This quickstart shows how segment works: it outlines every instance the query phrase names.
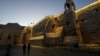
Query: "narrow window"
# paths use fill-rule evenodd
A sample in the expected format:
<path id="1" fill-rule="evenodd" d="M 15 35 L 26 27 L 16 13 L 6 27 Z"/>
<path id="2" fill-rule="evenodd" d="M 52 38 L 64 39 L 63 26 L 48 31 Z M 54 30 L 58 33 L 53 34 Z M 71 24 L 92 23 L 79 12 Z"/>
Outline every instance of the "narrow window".
<path id="1" fill-rule="evenodd" d="M 98 10 L 99 9 L 96 9 L 96 13 Z"/>
<path id="2" fill-rule="evenodd" d="M 69 25 L 70 22 L 68 21 L 67 20 L 66 25 Z"/>
<path id="3" fill-rule="evenodd" d="M 55 21 L 57 21 L 57 18 L 55 18 Z"/>
<path id="4" fill-rule="evenodd" d="M 84 22 L 84 19 L 82 19 L 82 22 Z"/>
<path id="5" fill-rule="evenodd" d="M 52 27 L 53 28 L 56 26 L 53 24 Z"/>

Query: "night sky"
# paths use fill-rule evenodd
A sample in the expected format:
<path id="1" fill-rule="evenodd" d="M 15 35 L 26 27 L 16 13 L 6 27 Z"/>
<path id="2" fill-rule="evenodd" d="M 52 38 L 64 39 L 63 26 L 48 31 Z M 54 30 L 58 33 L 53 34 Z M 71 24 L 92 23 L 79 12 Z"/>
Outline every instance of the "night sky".
<path id="1" fill-rule="evenodd" d="M 26 26 L 32 23 L 34 23 L 35 24 L 46 16 L 51 15 L 56 15 L 64 11 L 64 6 L 65 0 L 0 0 L 0 24 L 15 23 L 19 23 L 21 25 Z M 77 9 L 78 9 L 96 0 L 73 0 L 75 3 Z"/>

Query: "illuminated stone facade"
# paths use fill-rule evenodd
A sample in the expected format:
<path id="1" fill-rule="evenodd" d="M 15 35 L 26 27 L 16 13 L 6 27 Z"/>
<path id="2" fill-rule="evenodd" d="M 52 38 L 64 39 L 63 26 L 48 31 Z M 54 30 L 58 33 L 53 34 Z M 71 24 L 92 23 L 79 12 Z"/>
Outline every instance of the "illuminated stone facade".
<path id="1" fill-rule="evenodd" d="M 90 44 L 100 44 L 100 26 L 99 28 L 100 22 L 100 1 L 98 1 L 100 0 L 96 1 L 78 10 L 75 11 L 71 10 L 73 11 L 69 10 L 68 12 L 60 14 L 61 15 L 55 16 L 49 16 L 42 20 L 37 24 L 34 26 L 33 27 L 33 31 L 32 29 L 33 33 L 32 32 L 33 37 L 29 39 L 32 40 L 33 40 L 32 44 L 34 41 L 34 39 L 37 38 L 36 36 L 38 36 L 42 35 L 43 37 L 42 36 L 42 41 L 39 39 L 40 40 L 36 42 L 36 39 L 35 42 L 36 43 L 38 42 L 38 46 L 40 43 L 41 45 L 44 44 L 48 45 L 48 43 L 52 45 L 55 44 L 53 45 L 67 44 L 69 43 L 73 45 L 78 43 L 79 44 L 83 44 L 81 43 L 85 44 L 89 43 Z M 57 30 L 56 32 L 56 29 L 60 28 L 58 27 L 62 27 L 62 30 Z M 60 31 L 60 32 L 62 33 L 58 34 L 56 33 Z M 59 36 L 56 36 L 54 35 L 58 35 Z M 48 35 L 53 35 L 51 36 Z M 55 36 L 55 38 L 53 37 Z"/>
<path id="2" fill-rule="evenodd" d="M 88 44 L 92 43 L 91 44 L 99 43 L 100 45 L 100 26 L 99 28 L 100 24 L 100 2 L 99 1 L 95 1 L 97 2 L 94 2 L 76 11 L 78 18 L 78 20 L 76 20 L 76 25 L 80 25 L 80 27 L 78 28 L 80 28 L 83 41 L 83 43 L 90 43 Z"/>
<path id="3" fill-rule="evenodd" d="M 24 28 L 25 27 L 18 25 L 20 24 L 14 23 L 9 23 L 6 25 L 0 25 L 0 44 L 4 44 L 4 45 L 9 43 L 12 44 L 18 44 L 20 41 L 20 37 L 21 33 Z M 8 40 L 8 38 L 9 38 L 9 39 Z"/>
<path id="4" fill-rule="evenodd" d="M 44 19 L 34 26 L 33 27 L 33 34 L 32 32 L 33 36 L 31 39 L 31 40 L 34 44 L 38 43 L 39 45 L 44 44 L 44 43 L 48 45 L 48 43 L 52 45 L 61 45 L 62 43 L 66 43 L 66 41 L 69 37 L 69 35 L 71 40 L 73 36 L 73 39 L 76 39 L 76 34 L 75 23 L 74 25 L 75 21 L 74 23 L 75 19 L 74 21 L 75 17 L 74 16 L 75 12 L 74 11 L 70 11 L 70 12 L 63 14 L 65 13 L 58 15 L 60 16 L 49 16 Z M 34 41 L 34 38 L 38 38 L 39 36 L 43 35 L 44 37 L 42 38 L 42 42 L 41 44 L 41 40 L 38 39 L 37 43 L 35 39 Z M 45 33 L 45 36 L 44 35 Z"/>

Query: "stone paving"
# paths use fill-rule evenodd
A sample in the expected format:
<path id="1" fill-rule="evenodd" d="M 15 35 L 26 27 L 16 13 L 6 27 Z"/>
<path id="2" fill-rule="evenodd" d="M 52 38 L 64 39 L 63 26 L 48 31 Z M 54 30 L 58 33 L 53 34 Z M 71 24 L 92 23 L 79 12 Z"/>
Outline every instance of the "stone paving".
<path id="1" fill-rule="evenodd" d="M 28 53 L 26 49 L 26 53 L 23 55 L 23 51 L 22 46 L 12 46 L 8 53 L 7 52 L 7 47 L 5 46 L 0 46 L 0 56 L 93 56 L 100 56 L 100 54 L 98 53 L 87 52 L 89 51 L 85 52 L 87 51 L 81 51 L 77 49 L 70 49 L 66 48 L 54 47 L 50 48 L 52 47 L 47 47 L 49 48 L 45 47 L 35 46 L 32 45 L 31 47 L 30 54 L 28 55 Z"/>

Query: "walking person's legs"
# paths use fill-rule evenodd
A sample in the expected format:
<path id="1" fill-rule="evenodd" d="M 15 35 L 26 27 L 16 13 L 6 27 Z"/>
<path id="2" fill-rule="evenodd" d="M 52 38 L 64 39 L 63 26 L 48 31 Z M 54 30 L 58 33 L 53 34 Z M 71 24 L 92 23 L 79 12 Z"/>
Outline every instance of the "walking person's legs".
<path id="1" fill-rule="evenodd" d="M 30 42 L 28 45 L 28 55 L 30 55 Z"/>
<path id="2" fill-rule="evenodd" d="M 23 56 L 25 55 L 26 47 L 25 43 L 23 46 Z"/>

